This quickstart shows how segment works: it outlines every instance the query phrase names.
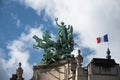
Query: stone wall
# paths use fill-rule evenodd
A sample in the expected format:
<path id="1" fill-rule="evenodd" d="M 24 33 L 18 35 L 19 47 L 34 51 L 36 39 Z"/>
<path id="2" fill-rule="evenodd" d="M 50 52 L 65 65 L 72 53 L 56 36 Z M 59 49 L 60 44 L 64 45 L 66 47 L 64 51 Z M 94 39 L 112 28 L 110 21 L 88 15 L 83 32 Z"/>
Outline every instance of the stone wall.
<path id="1" fill-rule="evenodd" d="M 99 59 L 99 64 L 101 65 L 99 65 L 96 63 L 92 61 L 91 62 L 88 66 L 88 80 L 119 80 L 120 71 L 119 70 L 119 65 L 115 63 L 114 60 L 112 60 L 109 61 L 105 59 Z M 101 64 L 104 60 L 104 64 L 107 64 L 105 65 Z M 111 64 L 112 61 L 114 62 L 112 63 Z"/>
<path id="2" fill-rule="evenodd" d="M 64 61 L 60 61 L 60 62 L 47 65 L 41 65 L 35 66 L 33 67 L 34 73 L 34 74 L 31 80 L 75 80 L 75 69 L 76 65 L 74 61 L 76 60 L 66 60 Z"/>

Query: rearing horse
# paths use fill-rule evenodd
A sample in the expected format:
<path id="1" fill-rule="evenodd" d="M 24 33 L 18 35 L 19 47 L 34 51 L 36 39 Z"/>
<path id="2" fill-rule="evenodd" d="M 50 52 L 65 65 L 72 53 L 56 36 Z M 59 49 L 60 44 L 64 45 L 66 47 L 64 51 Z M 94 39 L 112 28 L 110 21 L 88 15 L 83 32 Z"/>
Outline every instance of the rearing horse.
<path id="1" fill-rule="evenodd" d="M 36 40 L 36 44 L 33 44 L 33 47 L 36 48 L 46 48 L 47 47 L 45 43 L 43 43 L 43 40 L 39 38 L 35 35 L 32 37 Z"/>

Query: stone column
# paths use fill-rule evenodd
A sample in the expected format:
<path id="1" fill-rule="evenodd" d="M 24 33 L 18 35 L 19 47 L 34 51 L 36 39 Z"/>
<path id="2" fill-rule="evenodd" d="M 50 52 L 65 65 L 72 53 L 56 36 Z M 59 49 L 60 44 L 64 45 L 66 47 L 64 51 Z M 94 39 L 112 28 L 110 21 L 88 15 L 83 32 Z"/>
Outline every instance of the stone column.
<path id="1" fill-rule="evenodd" d="M 81 55 L 80 56 L 81 51 L 79 50 L 78 49 L 78 54 L 76 58 L 77 65 L 76 70 L 76 79 L 74 80 L 80 80 L 80 70 L 82 65 L 83 59 Z"/>

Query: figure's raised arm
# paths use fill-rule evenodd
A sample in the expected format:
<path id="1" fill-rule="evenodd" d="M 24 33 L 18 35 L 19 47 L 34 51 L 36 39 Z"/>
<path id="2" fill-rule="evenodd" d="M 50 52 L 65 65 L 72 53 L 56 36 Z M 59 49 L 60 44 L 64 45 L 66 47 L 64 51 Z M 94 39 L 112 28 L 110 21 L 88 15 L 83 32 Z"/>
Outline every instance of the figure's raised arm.
<path id="1" fill-rule="evenodd" d="M 55 18 L 55 23 L 56 21 L 57 26 L 60 26 L 57 21 L 58 21 L 58 18 Z"/>

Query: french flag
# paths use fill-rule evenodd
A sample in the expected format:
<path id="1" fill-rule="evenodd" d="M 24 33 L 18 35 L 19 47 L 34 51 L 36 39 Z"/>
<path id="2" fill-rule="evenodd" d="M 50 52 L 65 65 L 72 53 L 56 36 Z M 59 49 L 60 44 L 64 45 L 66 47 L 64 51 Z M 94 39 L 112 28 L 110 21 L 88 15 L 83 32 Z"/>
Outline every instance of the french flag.
<path id="1" fill-rule="evenodd" d="M 98 44 L 99 43 L 104 42 L 108 42 L 108 34 L 105 35 L 101 37 L 97 37 L 96 39 Z"/>

